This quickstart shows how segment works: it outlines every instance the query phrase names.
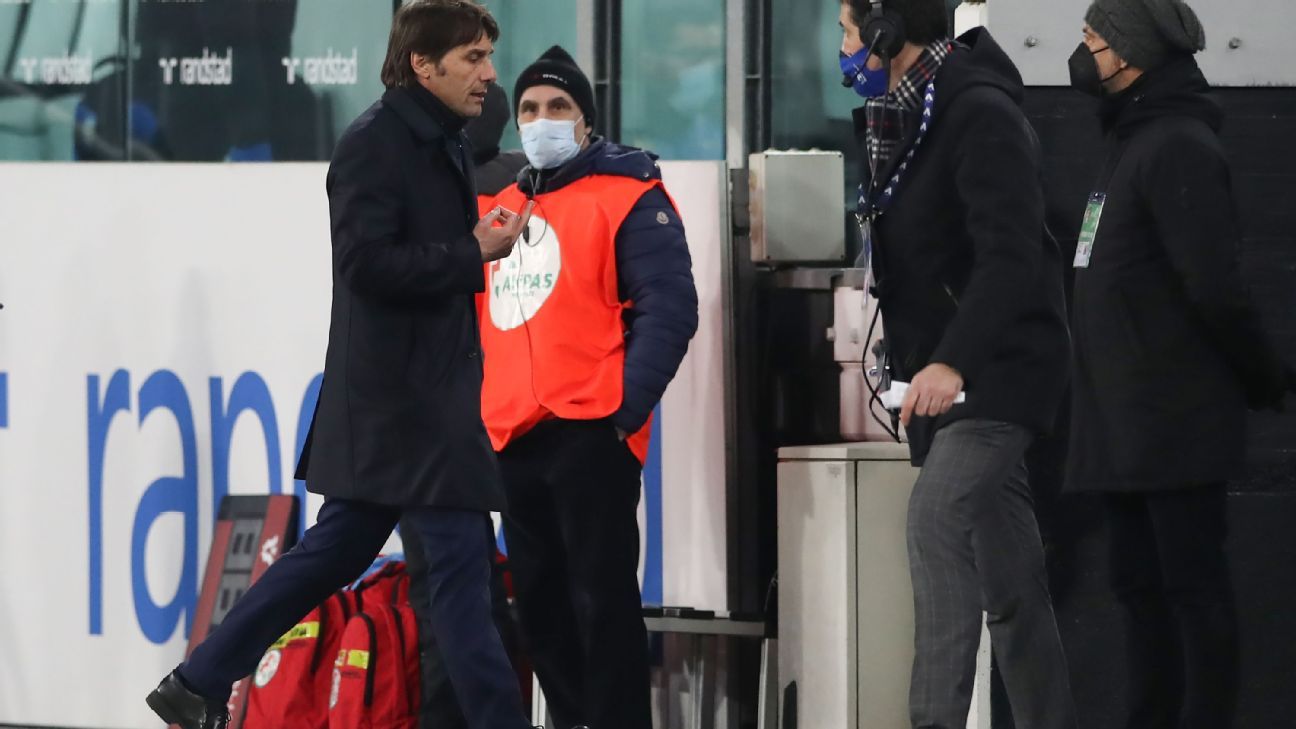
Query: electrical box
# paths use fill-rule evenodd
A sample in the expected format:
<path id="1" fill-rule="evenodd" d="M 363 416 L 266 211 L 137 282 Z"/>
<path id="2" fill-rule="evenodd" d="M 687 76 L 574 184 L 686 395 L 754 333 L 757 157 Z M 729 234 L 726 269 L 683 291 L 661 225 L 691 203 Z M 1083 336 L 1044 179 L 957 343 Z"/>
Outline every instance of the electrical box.
<path id="1" fill-rule="evenodd" d="M 857 443 L 783 448 L 779 451 L 777 525 L 778 561 L 778 678 L 781 726 L 802 729 L 910 729 L 909 688 L 913 662 L 914 618 L 906 533 L 910 494 L 920 471 L 910 465 L 908 448 L 897 443 Z M 989 633 L 983 625 L 971 706 L 965 729 L 991 729 Z"/>
<path id="2" fill-rule="evenodd" d="M 844 159 L 840 151 L 767 151 L 750 155 L 749 169 L 752 260 L 757 263 L 774 264 L 809 263 L 843 264 L 846 255 L 845 212 L 842 202 L 845 198 Z"/>

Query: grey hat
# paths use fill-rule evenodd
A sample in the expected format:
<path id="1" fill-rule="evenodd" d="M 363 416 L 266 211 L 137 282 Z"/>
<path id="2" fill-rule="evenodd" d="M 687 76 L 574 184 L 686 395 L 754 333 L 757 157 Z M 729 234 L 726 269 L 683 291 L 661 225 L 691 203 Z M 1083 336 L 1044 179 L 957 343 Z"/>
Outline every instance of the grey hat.
<path id="1" fill-rule="evenodd" d="M 1109 43 L 1112 49 L 1130 65 L 1143 70 L 1148 70 L 1158 67 L 1175 55 L 1192 54 L 1205 49 L 1206 42 L 1204 29 L 1196 13 L 1182 0 L 1095 0 L 1085 15 L 1086 22 Z"/>

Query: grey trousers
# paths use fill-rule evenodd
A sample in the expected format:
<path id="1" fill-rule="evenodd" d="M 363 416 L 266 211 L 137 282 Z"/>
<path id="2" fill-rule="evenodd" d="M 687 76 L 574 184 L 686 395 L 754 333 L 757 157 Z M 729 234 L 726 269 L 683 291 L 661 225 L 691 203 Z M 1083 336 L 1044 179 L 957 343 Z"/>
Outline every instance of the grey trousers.
<path id="1" fill-rule="evenodd" d="M 964 729 L 970 706 L 983 609 L 987 614 L 992 648 L 1007 691 L 1017 729 L 1075 729 L 1077 723 L 1066 663 L 1049 594 L 1042 547 L 1023 457 L 1033 437 L 1025 427 L 981 419 L 951 423 L 937 432 L 911 497 L 908 520 L 908 548 L 915 603 L 915 654 L 910 696 L 911 718 L 914 729 Z"/>

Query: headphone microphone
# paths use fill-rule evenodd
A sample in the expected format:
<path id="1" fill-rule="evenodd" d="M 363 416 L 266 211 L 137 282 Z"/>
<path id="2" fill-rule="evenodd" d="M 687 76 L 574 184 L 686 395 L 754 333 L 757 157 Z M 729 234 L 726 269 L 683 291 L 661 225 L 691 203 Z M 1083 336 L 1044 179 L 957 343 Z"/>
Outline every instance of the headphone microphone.
<path id="1" fill-rule="evenodd" d="M 885 33 L 885 29 L 879 29 L 875 34 L 872 41 L 869 46 L 872 55 L 877 55 L 885 59 L 887 56 L 884 49 L 879 49 L 879 43 Z M 843 76 L 841 84 L 845 88 L 852 88 L 859 73 L 860 69 L 856 68 L 855 72 Z M 878 49 L 878 53 L 872 53 L 872 49 Z M 864 62 L 867 63 L 867 56 Z"/>

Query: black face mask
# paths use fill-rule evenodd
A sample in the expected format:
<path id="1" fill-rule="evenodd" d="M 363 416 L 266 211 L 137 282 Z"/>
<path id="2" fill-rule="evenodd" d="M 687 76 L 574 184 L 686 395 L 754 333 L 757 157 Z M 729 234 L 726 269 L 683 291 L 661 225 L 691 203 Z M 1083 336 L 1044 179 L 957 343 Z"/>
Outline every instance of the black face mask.
<path id="1" fill-rule="evenodd" d="M 1087 45 L 1082 42 L 1068 60 L 1071 84 L 1075 89 L 1089 95 L 1101 98 L 1105 93 L 1104 84 L 1119 74 L 1119 70 L 1106 78 L 1101 77 L 1096 58 L 1097 54 L 1109 50 L 1109 46 L 1095 51 L 1090 51 Z"/>

